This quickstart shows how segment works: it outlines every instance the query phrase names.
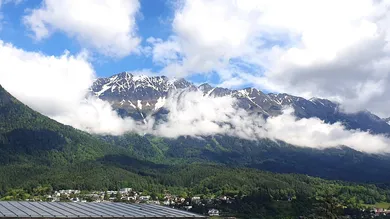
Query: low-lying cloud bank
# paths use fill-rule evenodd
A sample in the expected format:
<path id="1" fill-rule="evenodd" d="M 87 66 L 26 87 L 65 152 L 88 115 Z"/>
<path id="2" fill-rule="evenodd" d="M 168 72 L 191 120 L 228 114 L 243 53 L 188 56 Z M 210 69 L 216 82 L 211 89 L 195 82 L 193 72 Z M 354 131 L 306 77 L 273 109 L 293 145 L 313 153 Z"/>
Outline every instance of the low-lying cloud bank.
<path id="1" fill-rule="evenodd" d="M 236 99 L 228 96 L 222 97 L 206 97 L 200 92 L 181 91 L 170 95 L 164 107 L 170 110 L 166 122 L 156 121 L 151 116 L 147 117 L 145 124 L 137 122 L 129 118 L 123 119 L 114 111 L 109 103 L 88 95 L 90 87 L 96 77 L 94 70 L 88 60 L 87 54 L 82 53 L 75 56 L 65 52 L 60 56 L 47 56 L 41 53 L 24 51 L 0 40 L 0 84 L 14 96 L 34 109 L 58 121 L 92 133 L 118 135 L 129 132 L 147 133 L 165 137 L 220 135 L 227 135 L 254 140 L 261 138 L 267 138 L 284 141 L 291 144 L 304 147 L 320 148 L 337 147 L 343 145 L 357 150 L 371 153 L 390 152 L 390 139 L 383 136 L 355 130 L 347 130 L 341 123 L 327 124 L 317 118 L 299 119 L 293 116 L 291 109 L 285 109 L 284 114 L 264 120 L 261 116 L 252 114 L 236 106 Z"/>
<path id="2" fill-rule="evenodd" d="M 154 125 L 153 129 L 147 129 L 147 132 L 161 136 L 174 138 L 180 136 L 203 136 L 220 134 L 221 135 L 228 135 L 253 140 L 264 138 L 279 140 L 298 146 L 316 148 L 322 149 L 332 147 L 347 146 L 359 151 L 371 153 L 390 152 L 390 139 L 382 135 L 373 135 L 367 132 L 356 130 L 348 130 L 340 123 L 328 124 L 317 118 L 299 119 L 294 116 L 291 108 L 285 109 L 281 115 L 264 119 L 260 116 L 256 114 L 251 114 L 244 110 L 236 106 L 236 99 L 229 96 L 221 97 L 209 97 L 205 96 L 200 92 L 183 92 L 174 94 L 169 97 L 165 106 L 170 112 L 167 117 L 167 122 L 155 125 L 153 120 L 148 121 Z M 148 127 L 153 127 L 150 123 Z"/>

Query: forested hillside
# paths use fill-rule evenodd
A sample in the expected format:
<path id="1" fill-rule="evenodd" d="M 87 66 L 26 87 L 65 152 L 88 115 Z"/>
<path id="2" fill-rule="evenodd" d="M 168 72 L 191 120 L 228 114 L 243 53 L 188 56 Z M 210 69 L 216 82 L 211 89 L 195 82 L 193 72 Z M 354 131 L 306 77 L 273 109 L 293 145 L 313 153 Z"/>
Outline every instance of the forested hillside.
<path id="1" fill-rule="evenodd" d="M 23 183 L 29 183 L 33 184 L 37 183 L 35 179 L 45 179 L 39 175 L 43 174 L 48 174 L 55 175 L 51 171 L 62 173 L 66 175 L 72 170 L 65 170 L 72 165 L 79 165 L 84 162 L 89 161 L 93 161 L 108 154 L 114 153 L 118 153 L 118 148 L 104 142 L 91 135 L 68 126 L 63 125 L 34 111 L 14 98 L 0 86 L 0 172 L 2 177 L 0 177 L 0 184 L 3 188 L 19 186 Z"/>
<path id="2" fill-rule="evenodd" d="M 36 162 L 49 165 L 59 165 L 87 160 L 93 160 L 117 149 L 86 133 L 65 125 L 59 123 L 32 110 L 14 98 L 1 87 L 0 89 L 0 163 L 5 164 L 22 163 L 25 165 L 30 162 Z"/>
<path id="3" fill-rule="evenodd" d="M 201 140 L 182 138 L 175 140 L 158 138 L 151 136 L 128 135 L 121 137 L 104 137 L 105 142 L 100 138 L 58 123 L 34 111 L 21 103 L 0 87 L 0 198 L 19 200 L 25 198 L 25 194 L 32 194 L 40 185 L 53 190 L 70 188 L 84 190 L 115 190 L 122 187 L 131 187 L 138 190 L 159 195 L 167 191 L 186 197 L 197 195 L 204 197 L 217 197 L 224 194 L 235 198 L 236 204 L 228 206 L 220 205 L 226 213 L 250 218 L 261 217 L 283 218 L 304 215 L 322 215 L 326 218 L 329 213 L 321 210 L 330 201 L 333 205 L 331 215 L 346 215 L 344 209 L 359 209 L 365 204 L 390 201 L 390 189 L 385 183 L 377 184 L 360 184 L 337 181 L 331 181 L 298 174 L 280 174 L 262 171 L 245 167 L 253 167 L 281 172 L 299 172 L 297 168 L 314 168 L 324 165 L 320 158 L 325 154 L 327 160 L 333 157 L 337 161 L 345 160 L 345 167 L 340 167 L 340 174 L 348 170 L 348 164 L 371 165 L 365 168 L 377 167 L 371 172 L 380 171 L 386 177 L 386 159 L 345 150 L 322 152 L 290 147 L 270 141 L 259 142 L 258 144 L 248 141 L 218 137 Z M 199 206 L 193 210 L 203 214 L 205 210 Z M 306 211 L 302 209 L 307 205 L 318 206 Z M 294 163 L 294 168 L 284 169 Z M 272 168 L 264 168 L 270 163 Z"/>
<path id="4" fill-rule="evenodd" d="M 248 167 L 282 173 L 298 173 L 330 179 L 363 182 L 389 182 L 390 176 L 390 156 L 386 155 L 381 155 L 369 154 L 356 151 L 347 147 L 331 148 L 323 150 L 299 147 L 287 144 L 283 142 L 266 139 L 255 141 L 246 140 L 228 136 L 218 136 L 198 138 L 186 137 L 181 137 L 174 139 L 162 138 L 148 135 L 146 136 L 141 136 L 134 134 L 128 134 L 121 136 L 105 136 L 101 138 L 107 142 L 115 145 L 129 151 L 133 156 L 155 162 L 162 163 L 195 163 L 200 162 L 217 163 L 235 167 Z"/>

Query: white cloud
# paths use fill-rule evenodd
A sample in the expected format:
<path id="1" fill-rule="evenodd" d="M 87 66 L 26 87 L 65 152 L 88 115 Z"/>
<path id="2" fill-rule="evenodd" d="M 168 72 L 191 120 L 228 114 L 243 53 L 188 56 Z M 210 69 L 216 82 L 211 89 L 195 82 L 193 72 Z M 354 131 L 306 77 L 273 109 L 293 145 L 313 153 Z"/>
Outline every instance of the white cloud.
<path id="1" fill-rule="evenodd" d="M 160 39 L 156 39 L 156 38 L 151 37 L 147 39 L 147 42 L 153 44 L 153 50 L 152 55 L 153 61 L 157 63 L 158 64 L 166 65 L 179 60 L 180 59 L 179 54 L 181 53 L 180 49 L 180 45 L 173 39 L 169 41 L 164 42 Z"/>
<path id="2" fill-rule="evenodd" d="M 197 73 L 206 73 L 214 71 L 220 72 L 224 68 L 228 67 L 230 59 L 242 57 L 251 52 L 257 47 L 264 43 L 260 40 L 254 41 L 255 34 L 258 28 L 253 28 L 259 13 L 248 13 L 242 10 L 241 1 L 216 1 L 184 1 L 184 4 L 179 6 L 176 12 L 173 20 L 172 27 L 174 34 L 169 40 L 162 42 L 161 40 L 156 43 L 153 51 L 156 56 L 160 56 L 161 61 L 161 54 L 171 57 L 178 57 L 175 59 L 169 59 L 164 73 L 182 76 Z M 170 45 L 174 44 L 177 49 L 172 51 Z M 180 57 L 173 54 L 180 53 Z M 165 48 L 165 53 L 161 51 Z"/>
<path id="3" fill-rule="evenodd" d="M 151 43 L 155 45 L 152 49 L 154 60 L 165 65 L 164 73 L 173 75 L 186 76 L 193 74 L 218 72 L 222 84 L 233 85 L 251 83 L 268 90 L 279 92 L 285 92 L 303 96 L 316 96 L 340 101 L 346 110 L 351 111 L 366 109 L 383 116 L 390 116 L 390 101 L 386 94 L 390 92 L 389 70 L 390 66 L 390 28 L 389 0 L 347 0 L 343 1 L 331 0 L 299 0 L 295 1 L 277 0 L 254 1 L 248 0 L 189 0 L 181 1 L 176 11 L 172 24 L 173 35 L 166 41 L 159 40 Z M 250 69 L 243 67 L 236 63 L 246 64 Z"/>
<path id="4" fill-rule="evenodd" d="M 377 3 L 370 1 L 344 1 L 330 4 L 324 2 L 318 5 L 317 9 L 313 6 L 315 15 L 311 16 L 310 20 L 290 24 L 285 27 L 284 32 L 289 33 L 295 30 L 299 33 L 299 43 L 279 50 L 264 77 L 267 86 L 280 91 L 309 96 L 318 96 L 338 100 L 342 103 L 345 109 L 349 111 L 368 109 L 383 116 L 390 114 L 388 107 L 390 103 L 386 95 L 390 90 L 389 72 L 390 60 L 388 42 L 388 11 L 381 11 L 389 6 L 389 1 L 384 1 Z M 310 11 L 303 11 L 298 12 L 304 17 L 310 17 Z M 270 20 L 283 22 L 288 20 L 275 17 Z M 332 11 L 332 17 L 325 16 L 328 11 Z"/>
<path id="5" fill-rule="evenodd" d="M 101 53 L 108 56 L 123 57 L 133 52 L 138 52 L 138 47 L 141 40 L 137 35 L 136 16 L 140 7 L 138 0 L 85 0 L 81 1 L 75 0 L 62 1 L 50 0 L 44 0 L 40 8 L 31 10 L 29 14 L 24 17 L 24 22 L 32 31 L 36 40 L 41 40 L 47 38 L 56 31 L 63 32 L 69 36 L 78 40 L 81 45 L 88 48 L 92 48 Z"/>
<path id="6" fill-rule="evenodd" d="M 356 150 L 371 153 L 390 152 L 390 139 L 382 135 L 373 135 L 368 132 L 365 132 L 357 130 L 348 130 L 340 123 L 329 124 L 317 118 L 299 119 L 295 118 L 291 110 L 286 110 L 282 115 L 268 119 L 264 127 L 267 131 L 268 137 L 287 142 L 294 145 L 306 147 L 319 148 L 321 149 L 331 147 L 336 147 L 342 145 L 347 146 Z"/>
<path id="7" fill-rule="evenodd" d="M 341 123 L 328 124 L 318 118 L 298 119 L 294 116 L 291 109 L 286 109 L 282 115 L 268 118 L 266 121 L 260 115 L 251 115 L 246 111 L 236 106 L 237 99 L 229 96 L 219 97 L 213 97 L 205 96 L 200 92 L 181 92 L 172 94 L 166 101 L 165 106 L 170 112 L 167 116 L 167 121 L 163 123 L 157 124 L 153 119 L 149 118 L 148 132 L 156 135 L 173 138 L 180 136 L 194 136 L 199 137 L 213 135 L 228 135 L 253 140 L 264 138 L 279 140 L 298 146 L 317 148 L 322 149 L 332 147 L 347 146 L 359 151 L 371 153 L 390 152 L 390 139 L 380 135 L 373 135 L 367 132 L 356 130 L 347 130 Z"/>
<path id="8" fill-rule="evenodd" d="M 76 56 L 71 55 L 67 52 L 60 56 L 47 56 L 41 53 L 24 51 L 2 41 L 0 41 L 0 82 L 2 86 L 17 98 L 32 108 L 62 123 L 74 126 L 74 127 L 94 133 L 102 133 L 121 134 L 125 131 L 131 131 L 134 126 L 134 122 L 130 119 L 123 120 L 115 113 L 109 104 L 93 97 L 88 97 L 88 91 L 95 78 L 95 74 L 91 65 L 87 60 L 86 54 L 82 53 Z"/>

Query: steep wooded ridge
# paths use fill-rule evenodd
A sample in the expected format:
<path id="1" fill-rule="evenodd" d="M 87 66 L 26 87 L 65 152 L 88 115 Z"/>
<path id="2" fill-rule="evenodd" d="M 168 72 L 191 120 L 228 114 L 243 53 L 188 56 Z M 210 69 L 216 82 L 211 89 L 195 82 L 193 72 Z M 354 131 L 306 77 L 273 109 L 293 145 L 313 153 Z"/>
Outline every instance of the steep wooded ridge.
<path id="1" fill-rule="evenodd" d="M 333 102 L 325 99 L 313 98 L 309 100 L 287 94 L 266 94 L 261 91 L 254 88 L 247 88 L 239 90 L 234 90 L 218 87 L 213 87 L 208 84 L 204 84 L 197 86 L 183 79 L 170 79 L 164 76 L 146 76 L 134 75 L 128 72 L 123 72 L 107 78 L 100 78 L 95 81 L 91 89 L 92 93 L 103 100 L 110 102 L 113 107 L 123 116 L 130 116 L 137 120 L 141 120 L 150 114 L 158 115 L 159 113 L 163 112 L 164 104 L 170 92 L 175 90 L 186 89 L 203 92 L 205 96 L 217 97 L 229 95 L 237 99 L 238 106 L 248 111 L 260 113 L 265 117 L 279 115 L 284 107 L 289 106 L 295 110 L 295 115 L 299 118 L 309 118 L 316 117 L 328 123 L 341 122 L 347 129 L 358 129 L 378 134 L 390 134 L 390 126 L 386 120 L 382 119 L 368 111 L 363 111 L 355 113 L 346 113 L 339 109 L 339 104 Z"/>
<path id="2" fill-rule="evenodd" d="M 140 136 L 133 133 L 118 137 L 106 136 L 94 136 L 61 124 L 34 111 L 14 98 L 0 86 L 0 198 L 24 199 L 23 193 L 34 192 L 38 185 L 54 189 L 109 190 L 125 187 L 161 194 L 168 190 L 174 194 L 201 194 L 208 197 L 223 195 L 236 196 L 237 202 L 233 205 L 224 207 L 224 211 L 245 218 L 295 218 L 302 215 L 327 218 L 329 214 L 322 210 L 328 206 L 337 206 L 331 212 L 333 216 L 346 215 L 345 211 L 356 209 L 362 204 L 390 201 L 390 190 L 387 184 L 389 177 L 389 160 L 383 157 L 364 154 L 348 149 L 316 150 L 299 148 L 266 140 L 255 142 L 221 136 L 210 137 L 204 140 L 191 138 L 167 139 L 151 136 Z M 359 181 L 377 181 L 378 185 L 325 180 L 304 175 L 294 174 L 280 174 L 256 170 L 256 168 L 282 172 L 291 172 L 306 173 L 332 178 L 347 178 Z M 206 209 L 193 209 L 201 213 Z"/>
<path id="3" fill-rule="evenodd" d="M 20 153 L 32 157 L 30 158 L 41 160 L 56 158 L 56 162 L 60 161 L 65 162 L 81 161 L 95 158 L 103 155 L 113 148 L 106 143 L 100 141 L 91 135 L 82 131 L 75 129 L 70 126 L 66 126 L 36 112 L 17 100 L 0 86 L 0 141 L 1 145 L 0 152 L 0 163 L 5 164 L 18 160 Z"/>

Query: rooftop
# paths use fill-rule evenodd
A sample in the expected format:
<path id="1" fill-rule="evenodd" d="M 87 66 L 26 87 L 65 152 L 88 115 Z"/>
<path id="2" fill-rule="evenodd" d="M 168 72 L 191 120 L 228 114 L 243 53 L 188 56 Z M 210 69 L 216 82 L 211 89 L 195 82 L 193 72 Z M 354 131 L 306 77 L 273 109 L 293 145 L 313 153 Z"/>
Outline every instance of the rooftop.
<path id="1" fill-rule="evenodd" d="M 55 202 L 36 202 L 0 201 L 0 218 L 46 218 L 44 219 L 53 218 L 205 218 L 204 216 L 185 211 L 162 206 L 151 204 L 136 204 L 114 203 L 107 202 L 105 203 L 87 203 Z"/>

